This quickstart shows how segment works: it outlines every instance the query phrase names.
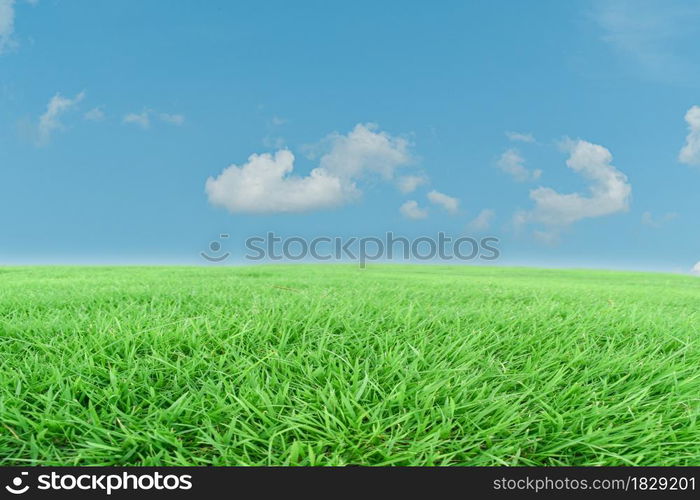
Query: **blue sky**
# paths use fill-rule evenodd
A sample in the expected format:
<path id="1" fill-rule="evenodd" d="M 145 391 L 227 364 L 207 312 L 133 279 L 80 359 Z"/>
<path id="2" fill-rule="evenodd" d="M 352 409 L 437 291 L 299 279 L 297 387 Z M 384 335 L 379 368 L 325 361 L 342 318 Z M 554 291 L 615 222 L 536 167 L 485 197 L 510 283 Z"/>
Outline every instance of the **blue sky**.
<path id="1" fill-rule="evenodd" d="M 61 263 L 203 263 L 198 253 L 222 232 L 232 235 L 226 243 L 235 256 L 242 254 L 244 238 L 272 231 L 282 235 L 319 236 L 380 235 L 388 231 L 412 237 L 445 233 L 499 236 L 503 264 L 613 268 L 689 272 L 700 259 L 700 196 L 700 62 L 700 3 L 693 1 L 641 1 L 343 2 L 113 1 L 0 0 L 0 264 Z"/>

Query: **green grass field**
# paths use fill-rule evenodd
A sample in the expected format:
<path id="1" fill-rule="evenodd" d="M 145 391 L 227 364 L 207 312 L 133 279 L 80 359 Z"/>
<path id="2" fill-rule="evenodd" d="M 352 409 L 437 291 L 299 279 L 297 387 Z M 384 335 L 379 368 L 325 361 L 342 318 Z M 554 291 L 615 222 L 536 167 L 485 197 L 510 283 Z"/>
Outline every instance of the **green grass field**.
<path id="1" fill-rule="evenodd" d="M 0 465 L 95 465 L 340 465 L 344 464 L 415 465 L 700 465 L 700 278 L 657 274 L 434 266 L 303 266 L 222 268 L 1 268 L 0 278 Z"/>

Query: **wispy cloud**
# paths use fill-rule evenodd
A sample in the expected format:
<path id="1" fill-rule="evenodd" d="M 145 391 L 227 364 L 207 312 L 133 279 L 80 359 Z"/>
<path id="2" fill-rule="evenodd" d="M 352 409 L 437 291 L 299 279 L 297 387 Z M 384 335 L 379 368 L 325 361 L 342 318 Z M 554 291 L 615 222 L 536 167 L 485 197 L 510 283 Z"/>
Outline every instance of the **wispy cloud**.
<path id="1" fill-rule="evenodd" d="M 63 129 L 64 127 L 60 120 L 61 116 L 66 112 L 77 105 L 85 96 L 85 92 L 81 92 L 71 99 L 57 94 L 52 97 L 47 105 L 46 112 L 40 116 L 37 129 L 37 145 L 46 145 L 50 140 L 51 136 L 55 131 Z"/>
<path id="2" fill-rule="evenodd" d="M 409 200 L 402 204 L 400 208 L 400 213 L 406 217 L 410 219 L 418 220 L 427 218 L 428 214 L 427 210 L 420 207 L 417 201 L 413 200 Z"/>
<path id="3" fill-rule="evenodd" d="M 477 216 L 468 223 L 467 227 L 471 230 L 476 231 L 480 231 L 487 230 L 490 226 L 496 214 L 494 210 L 490 209 L 483 209 Z"/>
<path id="4" fill-rule="evenodd" d="M 158 117 L 159 115 L 160 120 L 166 123 L 178 126 L 183 125 L 185 121 L 184 115 L 180 114 L 159 113 Z"/>
<path id="5" fill-rule="evenodd" d="M 689 132 L 686 138 L 686 142 L 680 152 L 679 157 L 679 162 L 690 165 L 700 166 L 700 106 L 692 106 L 687 112 L 685 116 Z"/>
<path id="6" fill-rule="evenodd" d="M 223 170 L 219 176 L 208 178 L 205 188 L 210 203 L 223 207 L 234 213 L 295 213 L 326 209 L 353 201 L 363 194 L 358 182 L 373 175 L 385 180 L 392 180 L 396 169 L 412 161 L 408 142 L 403 138 L 391 136 L 373 124 L 359 124 L 347 134 L 332 133 L 322 142 L 326 152 L 319 159 L 319 166 L 303 177 L 293 175 L 295 157 L 289 150 L 282 150 L 272 154 L 251 155 L 246 163 L 240 166 L 232 165 Z"/>
<path id="7" fill-rule="evenodd" d="M 541 169 L 530 170 L 525 167 L 525 160 L 516 149 L 507 149 L 500 157 L 495 164 L 499 169 L 508 174 L 515 180 L 519 182 L 533 181 L 539 179 L 542 173 Z"/>
<path id="8" fill-rule="evenodd" d="M 105 119 L 105 114 L 103 110 L 99 107 L 95 107 L 87 111 L 83 116 L 84 119 L 90 121 L 101 121 Z"/>
<path id="9" fill-rule="evenodd" d="M 124 116 L 122 122 L 128 124 L 134 124 L 140 126 L 141 128 L 146 129 L 150 127 L 150 119 L 149 112 L 145 111 L 139 113 L 129 113 Z"/>
<path id="10" fill-rule="evenodd" d="M 286 141 L 284 137 L 278 136 L 272 136 L 268 135 L 263 138 L 262 143 L 266 148 L 276 149 L 277 150 L 285 148 Z"/>
<path id="11" fill-rule="evenodd" d="M 0 0 L 0 55 L 4 52 L 13 44 L 12 37 L 14 30 L 14 21 L 15 17 L 14 4 L 14 0 Z"/>
<path id="12" fill-rule="evenodd" d="M 274 126 L 279 126 L 283 125 L 287 123 L 287 120 L 283 118 L 277 116 L 273 116 L 271 120 L 271 124 Z"/>
<path id="13" fill-rule="evenodd" d="M 516 142 L 533 143 L 536 141 L 532 133 L 524 133 L 509 131 L 505 132 L 507 138 L 511 141 Z"/>
<path id="14" fill-rule="evenodd" d="M 636 64 L 647 77 L 665 81 L 691 81 L 698 76 L 697 66 L 691 61 L 696 57 L 697 50 L 692 41 L 700 31 L 700 3 L 694 0 L 606 0 L 594 2 L 593 17 L 602 30 L 602 40 L 609 44 L 620 55 Z"/>
<path id="15" fill-rule="evenodd" d="M 666 213 L 660 216 L 654 216 L 651 212 L 647 211 L 642 214 L 641 220 L 643 225 L 653 228 L 657 229 L 662 227 L 679 216 L 677 213 L 673 212 Z"/>
<path id="16" fill-rule="evenodd" d="M 185 121 L 184 115 L 180 114 L 174 114 L 158 112 L 150 109 L 146 109 L 139 113 L 129 113 L 124 116 L 122 120 L 124 124 L 133 124 L 145 129 L 150 128 L 152 123 L 152 116 L 165 123 L 177 126 L 183 125 Z"/>

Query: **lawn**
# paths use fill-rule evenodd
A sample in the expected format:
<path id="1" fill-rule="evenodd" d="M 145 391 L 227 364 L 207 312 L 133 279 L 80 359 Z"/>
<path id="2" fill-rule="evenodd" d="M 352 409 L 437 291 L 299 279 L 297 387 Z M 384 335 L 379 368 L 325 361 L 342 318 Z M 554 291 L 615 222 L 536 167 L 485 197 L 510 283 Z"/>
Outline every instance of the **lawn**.
<path id="1" fill-rule="evenodd" d="M 677 275 L 508 268 L 413 266 L 292 265 L 227 268 L 149 267 L 36 267 L 0 268 L 0 465 L 344 465 L 700 465 L 700 279 Z"/>

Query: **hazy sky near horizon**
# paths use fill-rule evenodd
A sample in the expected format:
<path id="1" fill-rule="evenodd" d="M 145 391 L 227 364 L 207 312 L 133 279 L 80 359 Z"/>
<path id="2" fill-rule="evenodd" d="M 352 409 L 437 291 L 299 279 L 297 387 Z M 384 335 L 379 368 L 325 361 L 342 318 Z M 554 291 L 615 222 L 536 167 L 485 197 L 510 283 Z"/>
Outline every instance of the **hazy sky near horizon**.
<path id="1" fill-rule="evenodd" d="M 63 263 L 205 263 L 198 254 L 223 232 L 235 263 L 246 237 L 274 232 L 282 236 L 380 236 L 389 231 L 409 237 L 445 233 L 496 236 L 501 240 L 502 264 L 615 268 L 688 272 L 700 261 L 700 106 L 700 2 L 631 0 L 591 1 L 297 1 L 212 1 L 0 0 L 0 264 Z"/>

